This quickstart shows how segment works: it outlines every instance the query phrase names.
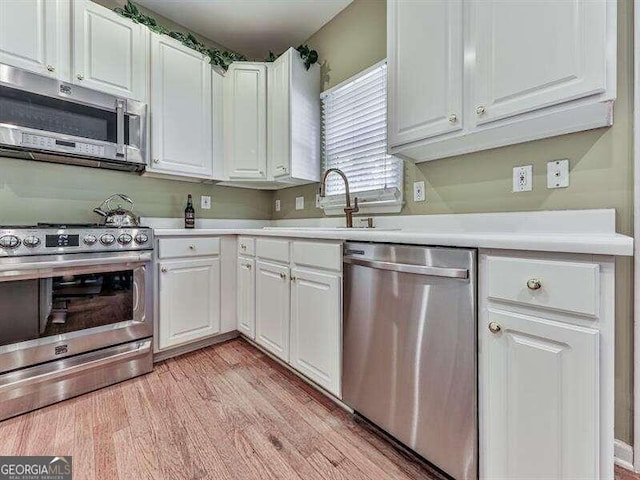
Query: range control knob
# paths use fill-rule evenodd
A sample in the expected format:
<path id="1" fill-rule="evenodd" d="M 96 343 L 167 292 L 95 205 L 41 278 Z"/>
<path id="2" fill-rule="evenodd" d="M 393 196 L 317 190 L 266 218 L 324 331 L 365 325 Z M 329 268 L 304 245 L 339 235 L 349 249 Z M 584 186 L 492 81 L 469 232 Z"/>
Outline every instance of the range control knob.
<path id="1" fill-rule="evenodd" d="M 138 244 L 144 244 L 148 242 L 148 237 L 146 234 L 142 233 L 138 233 L 135 237 L 135 242 Z"/>
<path id="2" fill-rule="evenodd" d="M 92 234 L 87 234 L 83 239 L 83 243 L 90 246 L 95 244 L 97 242 L 97 238 L 96 236 Z"/>
<path id="3" fill-rule="evenodd" d="M 120 243 L 122 245 L 127 245 L 131 243 L 133 239 L 131 235 L 126 233 L 122 233 L 118 238 L 118 243 Z"/>
<path id="4" fill-rule="evenodd" d="M 23 244 L 28 247 L 31 248 L 37 247 L 41 242 L 41 241 L 38 237 L 34 236 L 28 236 L 23 240 Z"/>
<path id="5" fill-rule="evenodd" d="M 0 238 L 0 247 L 7 249 L 12 249 L 17 247 L 21 244 L 19 238 L 13 235 L 5 235 L 1 237 Z"/>
<path id="6" fill-rule="evenodd" d="M 100 242 L 104 245 L 112 245 L 115 241 L 116 240 L 114 235 L 110 234 L 103 234 L 100 238 Z"/>

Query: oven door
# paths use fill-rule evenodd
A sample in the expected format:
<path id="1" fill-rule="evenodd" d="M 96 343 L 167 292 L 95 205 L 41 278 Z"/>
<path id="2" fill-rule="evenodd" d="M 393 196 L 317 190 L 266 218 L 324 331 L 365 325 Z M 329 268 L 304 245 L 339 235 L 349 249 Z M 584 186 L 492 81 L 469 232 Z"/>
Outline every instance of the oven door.
<path id="1" fill-rule="evenodd" d="M 54 255 L 6 258 L 0 265 L 0 373 L 152 336 L 153 332 L 152 265 L 150 252 L 116 252 L 114 253 Z"/>

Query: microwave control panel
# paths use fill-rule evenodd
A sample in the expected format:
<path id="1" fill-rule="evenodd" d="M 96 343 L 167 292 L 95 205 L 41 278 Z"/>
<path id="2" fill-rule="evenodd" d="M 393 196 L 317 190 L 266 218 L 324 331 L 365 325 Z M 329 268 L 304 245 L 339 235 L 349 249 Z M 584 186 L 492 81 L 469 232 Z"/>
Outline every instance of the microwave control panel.
<path id="1" fill-rule="evenodd" d="M 70 153 L 75 153 L 79 155 L 88 155 L 100 157 L 105 157 L 105 147 L 102 145 L 57 139 L 49 136 L 24 133 L 22 135 L 22 146 L 30 148 L 45 150 L 52 150 Z"/>

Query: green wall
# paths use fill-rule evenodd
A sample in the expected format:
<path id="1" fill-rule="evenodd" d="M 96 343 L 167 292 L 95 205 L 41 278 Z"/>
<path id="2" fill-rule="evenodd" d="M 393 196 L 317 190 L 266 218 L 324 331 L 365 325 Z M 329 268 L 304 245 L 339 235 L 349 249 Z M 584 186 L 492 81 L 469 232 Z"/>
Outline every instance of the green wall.
<path id="1" fill-rule="evenodd" d="M 101 219 L 91 211 L 108 195 L 121 192 L 131 196 L 136 203 L 135 210 L 139 215 L 161 217 L 183 217 L 188 192 L 193 194 L 197 218 L 234 218 L 267 219 L 271 216 L 271 192 L 224 187 L 214 185 L 145 177 L 130 173 L 6 158 L 0 158 L 0 224 L 29 223 L 40 221 L 87 222 Z M 209 210 L 200 210 L 199 195 L 211 195 L 213 207 Z"/>
<path id="2" fill-rule="evenodd" d="M 617 228 L 620 233 L 632 234 L 633 217 L 632 118 L 633 85 L 632 38 L 632 2 L 620 0 L 618 11 L 618 92 L 612 127 L 567 135 L 414 165 L 405 162 L 405 204 L 401 214 L 437 214 L 597 208 L 615 208 L 617 212 Z M 318 51 L 323 65 L 324 89 L 333 86 L 386 57 L 386 4 L 384 0 L 356 0 L 307 41 Z M 617 261 L 616 329 L 616 438 L 632 443 L 633 362 L 632 321 L 632 264 L 630 258 Z M 321 217 L 323 212 L 315 207 L 316 184 L 273 192 L 273 199 L 281 199 L 281 211 L 273 213 L 273 219 Z M 569 158 L 571 171 L 570 188 L 551 190 L 546 189 L 546 161 Z M 534 171 L 533 192 L 515 194 L 511 192 L 513 166 L 532 164 Z M 427 201 L 417 203 L 412 201 L 412 183 L 417 180 L 425 180 Z M 295 196 L 305 196 L 305 210 L 295 211 Z"/>

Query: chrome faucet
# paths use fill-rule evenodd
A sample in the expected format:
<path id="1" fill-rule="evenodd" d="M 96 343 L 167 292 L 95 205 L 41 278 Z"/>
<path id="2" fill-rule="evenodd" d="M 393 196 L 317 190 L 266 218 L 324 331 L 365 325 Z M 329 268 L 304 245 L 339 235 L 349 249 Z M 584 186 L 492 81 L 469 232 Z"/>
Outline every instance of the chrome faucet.
<path id="1" fill-rule="evenodd" d="M 340 169 L 334 168 L 330 168 L 325 172 L 320 186 L 319 193 L 321 198 L 325 198 L 326 184 L 326 180 L 330 173 L 335 173 L 341 176 L 344 181 L 345 185 L 346 206 L 345 206 L 344 210 L 346 217 L 346 228 L 353 228 L 353 213 L 359 212 L 358 201 L 357 197 L 354 197 L 354 206 L 351 207 L 349 186 L 347 177 Z"/>

